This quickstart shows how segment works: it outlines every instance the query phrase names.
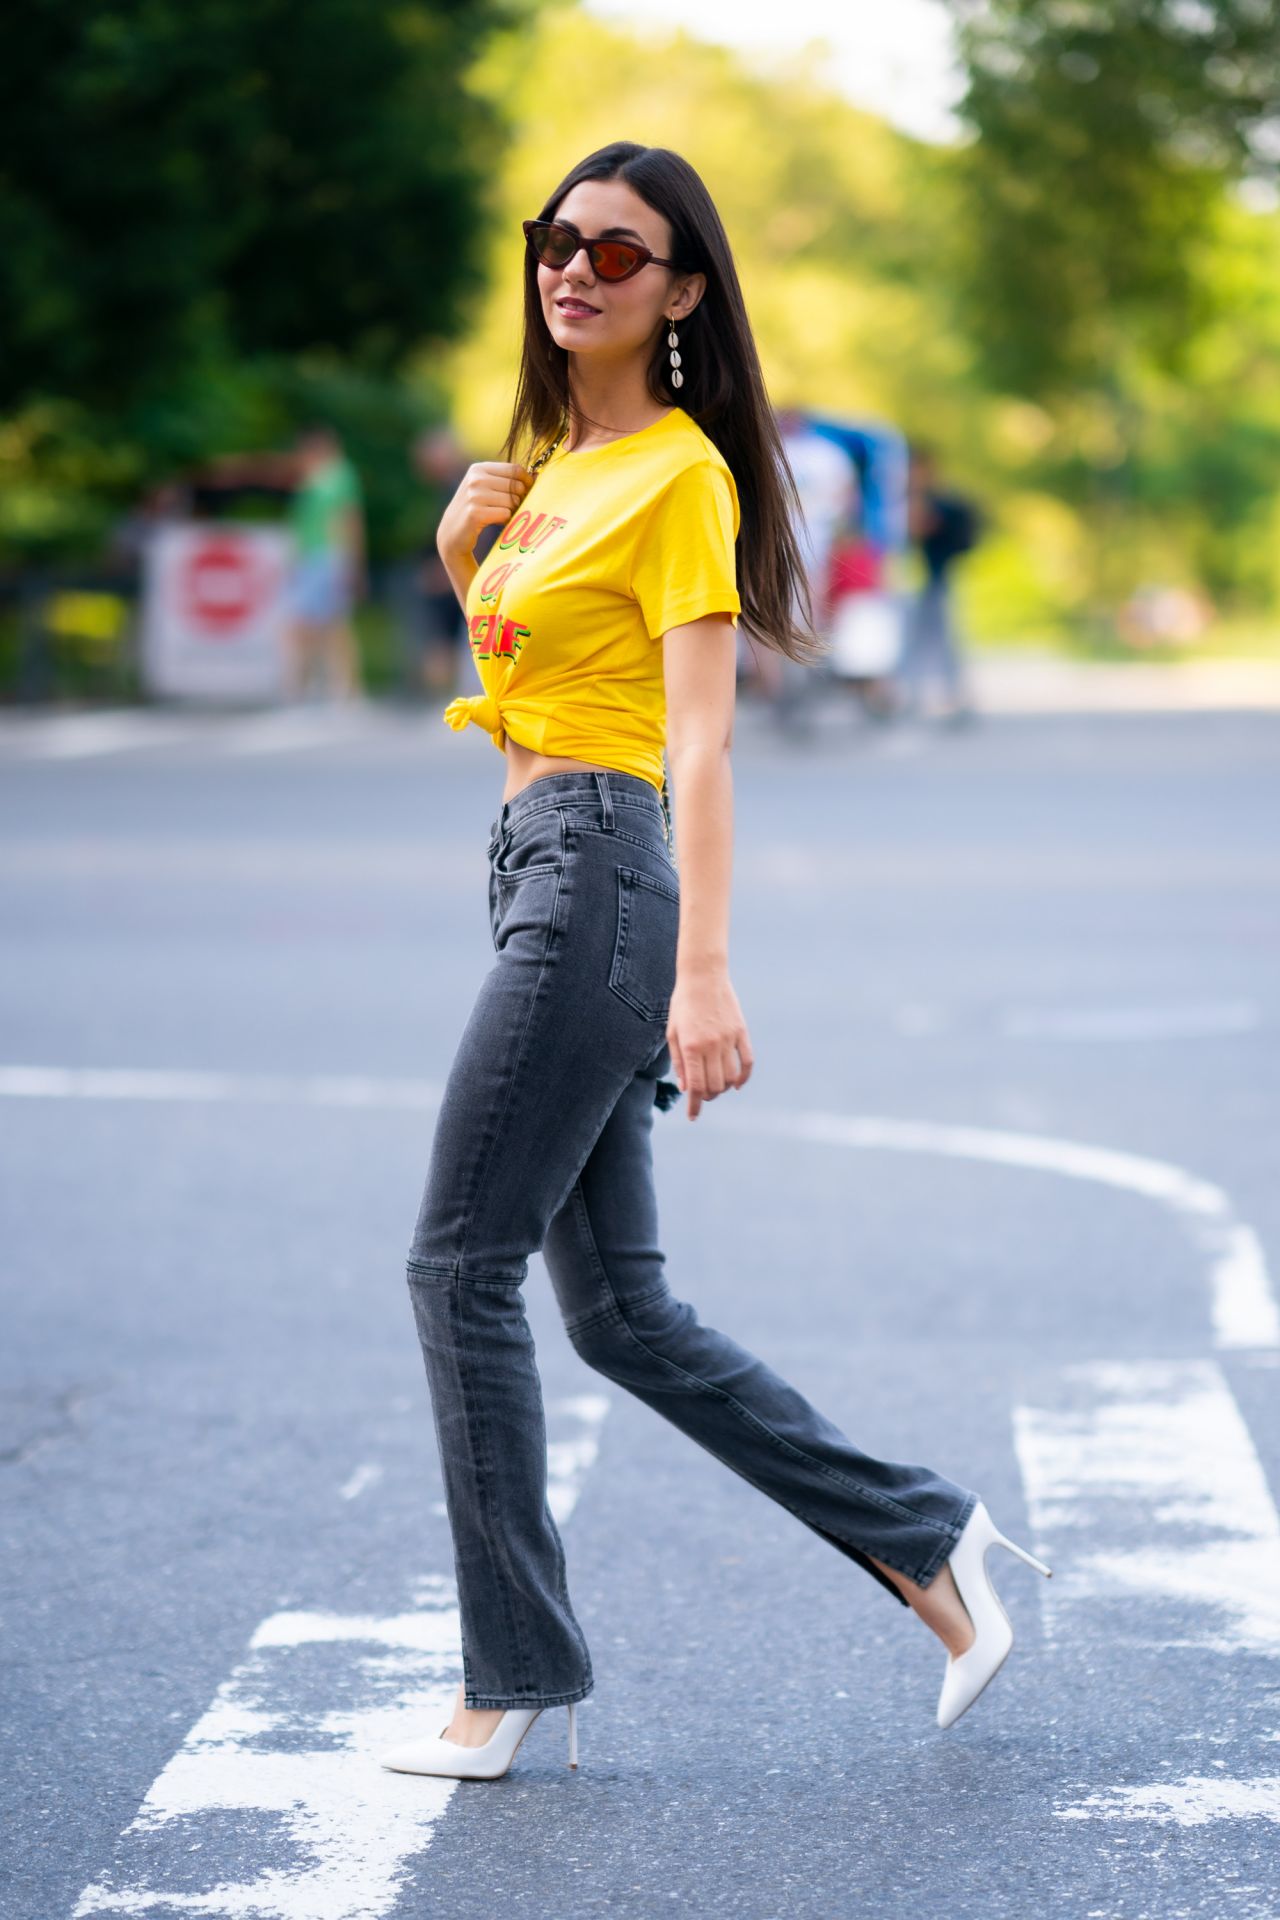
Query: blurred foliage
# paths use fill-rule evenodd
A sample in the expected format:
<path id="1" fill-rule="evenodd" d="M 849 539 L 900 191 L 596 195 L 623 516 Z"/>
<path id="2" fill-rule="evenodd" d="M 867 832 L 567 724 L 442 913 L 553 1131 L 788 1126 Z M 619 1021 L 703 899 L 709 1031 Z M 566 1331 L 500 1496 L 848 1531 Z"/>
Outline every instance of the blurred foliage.
<path id="1" fill-rule="evenodd" d="M 489 457 L 507 425 L 519 346 L 522 239 L 519 224 L 580 157 L 618 137 L 674 147 L 700 171 L 715 199 L 730 237 L 774 401 L 886 416 L 910 426 L 942 421 L 938 435 L 960 440 L 979 418 L 969 345 L 958 328 L 951 289 L 937 262 L 958 212 L 950 157 L 901 137 L 882 121 L 849 105 L 822 83 L 823 51 L 818 45 L 764 67 L 682 33 L 626 31 L 568 7 L 544 11 L 531 40 L 497 35 L 471 79 L 486 99 L 507 104 L 517 131 L 493 179 L 488 292 L 444 365 L 457 398 L 458 419 L 476 457 Z"/>
<path id="2" fill-rule="evenodd" d="M 1044 411 L 1047 433 L 1027 471 L 1047 493 L 1071 508 L 1086 536 L 1074 554 L 1078 590 L 1074 611 L 1085 627 L 1105 637 L 1118 603 L 1144 579 L 1204 588 L 1220 609 L 1275 608 L 1280 596 L 1276 533 L 1280 508 L 1280 224 L 1275 215 L 1280 148 L 1280 5 L 1260 0 L 951 0 L 969 84 L 959 112 L 975 136 L 955 154 L 961 211 L 952 260 L 960 317 L 985 388 L 1021 396 Z"/>
<path id="3" fill-rule="evenodd" d="M 1126 346 L 1173 374 L 1185 377 L 1187 352 L 1196 332 L 1222 308 L 1226 288 L 1203 268 L 1202 246 L 1212 232 L 1225 181 L 1242 176 L 1273 180 L 1280 157 L 1280 6 L 1265 0 L 950 0 L 969 84 L 959 112 L 977 137 L 964 149 L 964 282 L 990 375 L 996 384 L 1034 395 L 1107 387 Z"/>
<path id="4" fill-rule="evenodd" d="M 482 287 L 483 185 L 503 138 L 504 117 L 461 83 L 491 31 L 522 19 L 528 0 L 155 0 L 141 6 L 66 0 L 16 0 L 6 13 L 5 56 L 0 65 L 0 406 L 9 417 L 0 431 L 0 552 L 43 555 L 75 550 L 99 536 L 110 511 L 148 482 L 197 458 L 278 441 L 312 411 L 331 411 L 369 473 L 376 544 L 396 541 L 408 483 L 387 469 L 383 443 L 393 434 L 401 449 L 423 410 L 399 377 L 406 352 L 455 331 Z"/>
<path id="5" fill-rule="evenodd" d="M 1147 579 L 1206 588 L 1223 610 L 1274 609 L 1280 599 L 1280 222 L 1267 195 L 1236 192 L 1236 172 L 1261 169 L 1269 60 L 1260 4 L 1194 12 L 1249 14 L 1233 118 L 1217 98 L 1228 71 L 1213 65 L 1194 102 L 1197 54 L 1174 39 L 1163 81 L 1147 16 L 1192 12 L 1151 5 L 987 4 L 965 41 L 975 75 L 969 106 L 990 116 L 993 135 L 949 149 L 923 146 L 849 104 L 824 84 L 822 46 L 758 63 L 676 32 L 628 30 L 563 7 L 542 13 L 532 42 L 496 35 L 471 84 L 512 112 L 517 132 L 494 179 L 489 291 L 445 365 L 473 457 L 492 457 L 506 427 L 519 342 L 520 223 L 583 154 L 619 136 L 677 148 L 700 170 L 721 210 L 735 253 L 771 390 L 777 401 L 892 421 L 938 448 L 951 479 L 980 495 L 992 532 L 961 572 L 972 625 L 986 637 L 1103 639 L 1114 631 L 1114 609 Z M 1125 130 L 1124 88 L 1142 58 L 1150 87 L 1167 86 L 1186 127 L 1183 140 L 1155 141 L 1149 109 L 1139 135 Z M 1084 64 L 1055 65 L 1090 21 L 1096 49 L 1110 31 L 1118 43 L 1096 98 Z M 1041 58 L 1052 69 L 1022 102 Z M 1118 45 L 1132 15 L 1136 48 Z"/>
<path id="6" fill-rule="evenodd" d="M 966 608 L 983 637 L 1114 636 L 1116 608 L 1147 582 L 1204 590 L 1232 632 L 1264 630 L 1280 603 L 1280 227 L 1275 191 L 1280 60 L 1274 0 L 955 0 L 970 83 L 963 110 L 973 135 L 953 148 L 926 147 L 851 105 L 825 85 L 822 45 L 758 61 L 677 33 L 609 25 L 560 0 L 227 0 L 150 0 L 143 8 L 16 0 L 0 94 L 0 558 L 89 552 L 149 481 L 214 453 L 281 444 L 309 414 L 333 417 L 366 481 L 375 557 L 406 551 L 420 537 L 423 499 L 406 460 L 414 429 L 451 411 L 473 458 L 493 458 L 507 425 L 519 349 L 521 220 L 583 154 L 620 136 L 677 148 L 700 170 L 726 220 L 774 400 L 893 423 L 935 445 L 950 480 L 980 496 L 991 532 L 961 571 Z"/>
<path id="7" fill-rule="evenodd" d="M 377 559 L 404 552 L 421 542 L 422 493 L 409 461 L 413 435 L 447 414 L 445 391 L 421 367 L 414 381 L 361 371 L 339 360 L 310 356 L 218 363 L 175 377 L 117 413 L 67 400 L 37 401 L 0 423 L 0 557 L 19 556 L 30 565 L 77 558 L 109 545 L 113 530 L 153 482 L 196 467 L 216 454 L 280 447 L 310 418 L 333 423 L 362 477 L 372 555 Z"/>
<path id="8" fill-rule="evenodd" d="M 451 332 L 478 286 L 474 206 L 493 153 L 493 121 L 459 82 L 479 47 L 512 8 L 494 0 L 149 0 L 142 6 L 63 0 L 16 0 L 6 11 L 6 54 L 0 70 L 0 400 L 11 405 L 54 392 L 112 405 L 180 375 L 195 361 L 324 351 L 385 372 L 422 336 Z"/>

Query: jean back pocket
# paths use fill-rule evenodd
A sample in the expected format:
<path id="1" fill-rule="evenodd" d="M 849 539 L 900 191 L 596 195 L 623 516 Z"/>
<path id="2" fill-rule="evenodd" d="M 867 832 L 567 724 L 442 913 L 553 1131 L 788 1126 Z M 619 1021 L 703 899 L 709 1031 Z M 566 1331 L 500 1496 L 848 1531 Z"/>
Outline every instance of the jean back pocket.
<path id="1" fill-rule="evenodd" d="M 646 1020 L 666 1022 L 675 982 L 677 937 L 679 925 L 679 888 L 638 868 L 617 868 L 617 927 L 609 984 L 612 990 Z"/>

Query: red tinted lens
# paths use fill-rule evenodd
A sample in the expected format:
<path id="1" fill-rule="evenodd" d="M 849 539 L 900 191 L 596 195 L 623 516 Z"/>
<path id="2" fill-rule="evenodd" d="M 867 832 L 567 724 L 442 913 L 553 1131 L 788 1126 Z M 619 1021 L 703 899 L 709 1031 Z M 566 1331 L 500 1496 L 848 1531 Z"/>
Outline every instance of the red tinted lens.
<path id="1" fill-rule="evenodd" d="M 593 268 L 599 276 L 607 280 L 620 279 L 629 275 L 635 270 L 642 257 L 634 247 L 619 241 L 599 241 L 592 247 L 591 256 Z"/>

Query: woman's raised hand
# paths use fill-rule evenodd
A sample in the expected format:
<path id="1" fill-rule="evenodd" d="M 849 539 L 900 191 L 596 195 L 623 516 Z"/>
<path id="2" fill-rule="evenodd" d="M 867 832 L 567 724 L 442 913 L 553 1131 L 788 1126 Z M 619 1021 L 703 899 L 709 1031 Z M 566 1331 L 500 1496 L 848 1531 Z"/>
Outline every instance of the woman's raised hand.
<path id="1" fill-rule="evenodd" d="M 436 538 L 437 547 L 443 559 L 469 557 L 481 532 L 489 525 L 505 523 L 520 504 L 535 479 L 530 469 L 516 462 L 476 462 L 468 468 L 440 520 Z"/>

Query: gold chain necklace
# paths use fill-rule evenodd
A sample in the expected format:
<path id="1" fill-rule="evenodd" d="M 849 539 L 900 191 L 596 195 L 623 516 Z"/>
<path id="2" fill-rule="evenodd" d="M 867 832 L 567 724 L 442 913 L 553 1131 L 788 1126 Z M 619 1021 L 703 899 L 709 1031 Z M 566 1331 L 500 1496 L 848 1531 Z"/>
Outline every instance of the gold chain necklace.
<path id="1" fill-rule="evenodd" d="M 546 447 L 530 464 L 529 471 L 536 475 L 568 437 L 570 427 L 567 422 L 562 427 L 555 440 Z M 628 437 L 641 429 L 624 429 L 617 432 L 614 437 Z"/>
<path id="2" fill-rule="evenodd" d="M 559 434 L 531 463 L 529 471 L 535 474 L 540 471 L 567 437 L 569 432 L 569 427 L 566 423 L 562 428 Z"/>

